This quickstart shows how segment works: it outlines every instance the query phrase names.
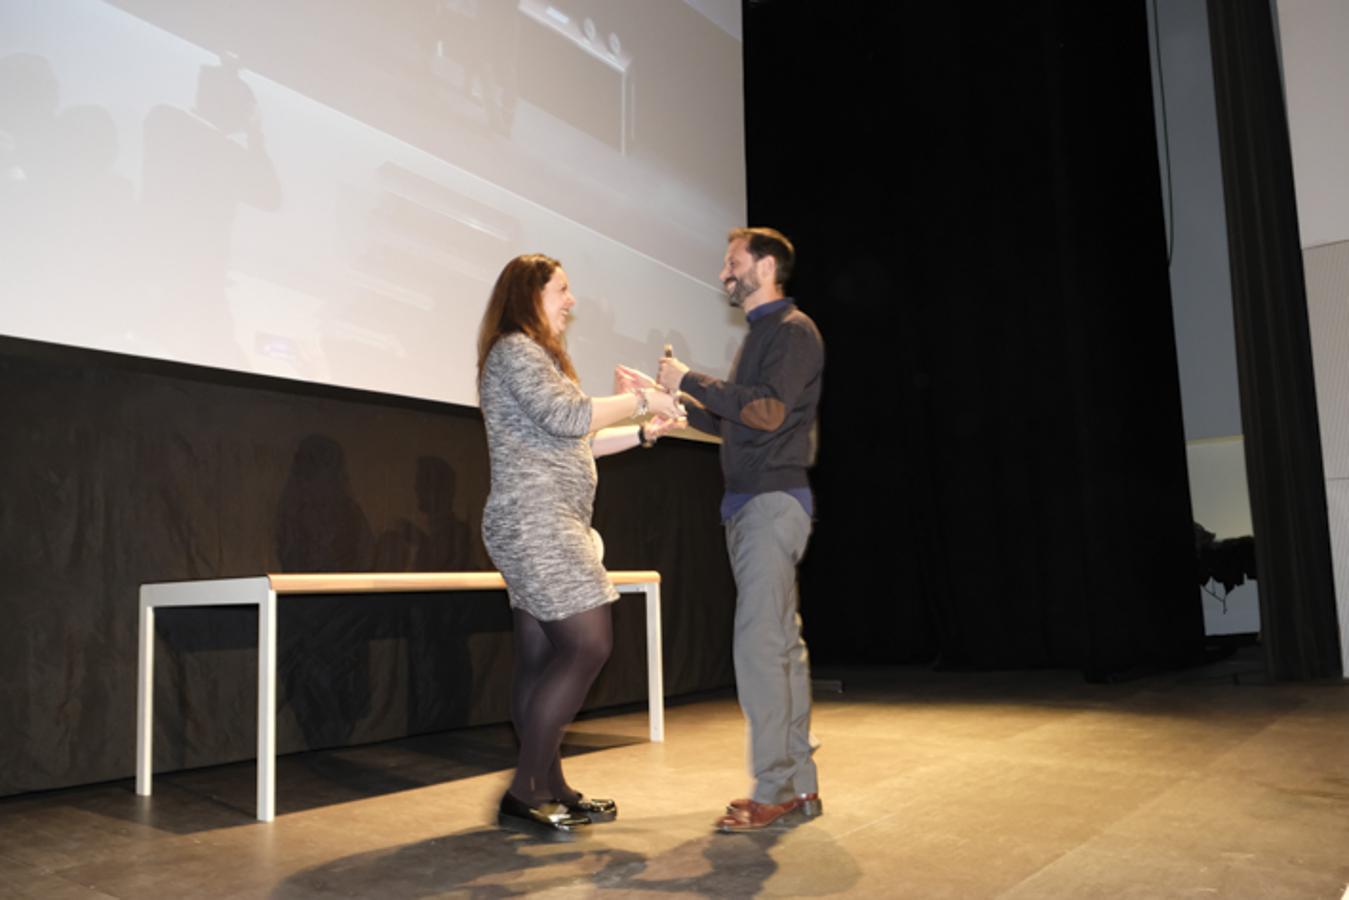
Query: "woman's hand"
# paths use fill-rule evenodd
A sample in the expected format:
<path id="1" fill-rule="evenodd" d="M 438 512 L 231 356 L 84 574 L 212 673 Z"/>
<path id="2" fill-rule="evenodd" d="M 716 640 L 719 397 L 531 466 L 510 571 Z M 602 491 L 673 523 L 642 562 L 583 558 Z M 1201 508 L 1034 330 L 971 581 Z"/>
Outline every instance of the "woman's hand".
<path id="1" fill-rule="evenodd" d="M 640 371 L 620 364 L 615 367 L 614 374 L 614 393 L 626 393 L 647 388 L 658 388 L 657 383 L 653 378 Z"/>
<path id="2" fill-rule="evenodd" d="M 648 412 L 655 416 L 673 419 L 686 418 L 686 412 L 675 396 L 665 392 L 660 387 L 641 389 L 646 398 Z"/>
<path id="3" fill-rule="evenodd" d="M 653 443 L 670 431 L 685 427 L 687 423 L 687 418 L 670 418 L 665 416 L 657 415 L 652 418 L 642 426 L 643 433 L 648 443 Z"/>

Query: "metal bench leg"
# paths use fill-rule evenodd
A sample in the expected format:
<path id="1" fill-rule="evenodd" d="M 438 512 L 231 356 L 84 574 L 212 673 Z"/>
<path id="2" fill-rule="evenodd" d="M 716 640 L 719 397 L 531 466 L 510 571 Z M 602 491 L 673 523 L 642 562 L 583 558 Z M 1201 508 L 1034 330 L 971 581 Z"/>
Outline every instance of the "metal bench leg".
<path id="1" fill-rule="evenodd" d="M 270 823 L 275 817 L 275 754 L 277 626 L 276 593 L 269 588 L 259 604 L 258 638 L 257 819 Z"/>
<path id="2" fill-rule="evenodd" d="M 140 592 L 137 709 L 136 740 L 136 795 L 149 796 L 152 791 L 152 765 L 154 662 L 155 640 L 155 609 L 147 603 L 143 587 Z"/>
<path id="3" fill-rule="evenodd" d="M 646 603 L 648 682 L 648 694 L 650 738 L 651 742 L 662 742 L 664 734 L 663 665 L 660 583 L 650 583 L 643 587 Z"/>

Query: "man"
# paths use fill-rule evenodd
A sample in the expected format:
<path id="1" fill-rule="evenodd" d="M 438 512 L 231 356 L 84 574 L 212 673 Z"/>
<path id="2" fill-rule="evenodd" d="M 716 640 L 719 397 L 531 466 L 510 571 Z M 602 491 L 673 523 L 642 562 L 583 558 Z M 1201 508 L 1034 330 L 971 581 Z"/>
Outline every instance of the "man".
<path id="1" fill-rule="evenodd" d="M 689 425 L 722 438 L 721 457 L 726 486 L 721 512 L 738 593 L 733 644 L 738 696 L 750 730 L 750 766 L 754 781 L 752 797 L 731 802 L 717 826 L 722 831 L 757 831 L 792 813 L 813 817 L 822 812 L 810 733 L 811 682 L 798 609 L 796 567 L 804 553 L 811 528 L 813 501 L 806 472 L 812 462 L 812 431 L 821 390 L 823 344 L 817 326 L 783 294 L 794 262 L 794 249 L 786 236 L 770 228 L 739 228 L 731 231 L 720 277 L 732 305 L 743 309 L 751 329 L 740 349 L 729 381 L 696 372 L 668 354 L 660 363 L 659 383 L 670 392 L 682 391 L 698 402 L 688 405 Z"/>

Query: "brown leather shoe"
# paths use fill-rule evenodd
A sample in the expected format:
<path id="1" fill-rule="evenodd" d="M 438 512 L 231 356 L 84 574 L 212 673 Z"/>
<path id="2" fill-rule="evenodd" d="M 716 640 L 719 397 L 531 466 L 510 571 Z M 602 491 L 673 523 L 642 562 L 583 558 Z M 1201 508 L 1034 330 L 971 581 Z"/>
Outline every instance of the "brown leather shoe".
<path id="1" fill-rule="evenodd" d="M 799 803 L 799 810 L 804 817 L 811 818 L 822 815 L 822 802 L 818 793 L 800 794 L 795 800 Z M 747 809 L 754 802 L 749 798 L 740 798 L 730 801 L 727 806 L 727 814 L 733 813 L 738 809 Z"/>
<path id="2" fill-rule="evenodd" d="M 765 804 L 750 800 L 744 801 L 746 805 L 740 806 L 728 806 L 728 813 L 716 821 L 715 826 L 721 832 L 732 833 L 761 830 L 781 821 L 791 814 L 801 811 L 805 801 L 800 796 L 781 803 L 775 804 Z M 818 804 L 818 796 L 814 800 Z"/>

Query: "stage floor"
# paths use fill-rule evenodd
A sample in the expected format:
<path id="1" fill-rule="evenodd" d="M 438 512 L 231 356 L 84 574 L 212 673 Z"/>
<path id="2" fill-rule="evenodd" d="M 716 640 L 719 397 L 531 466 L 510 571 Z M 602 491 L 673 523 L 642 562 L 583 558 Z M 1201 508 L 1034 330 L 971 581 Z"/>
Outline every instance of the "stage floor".
<path id="1" fill-rule="evenodd" d="M 135 797 L 131 780 L 0 800 L 0 897 L 80 898 L 303 897 L 501 897 L 518 896 L 1046 898 L 1139 897 L 1342 898 L 1349 883 L 1349 687 L 1343 684 L 1264 685 L 1254 648 L 1213 667 L 1114 685 L 1090 685 L 1068 672 L 938 673 L 919 668 L 816 672 L 845 682 L 845 693 L 818 692 L 815 723 L 825 816 L 807 823 L 752 835 L 716 835 L 709 827 L 727 799 L 745 794 L 743 724 L 730 693 L 671 704 L 665 745 L 647 743 L 644 710 L 596 716 L 580 721 L 568 738 L 566 768 L 574 786 L 620 801 L 620 818 L 567 844 L 542 844 L 494 830 L 495 805 L 506 783 L 514 749 L 506 727 L 477 728 L 365 747 L 282 757 L 278 774 L 278 819 L 269 825 L 253 821 L 253 765 L 244 764 L 157 776 L 153 798 Z"/>

